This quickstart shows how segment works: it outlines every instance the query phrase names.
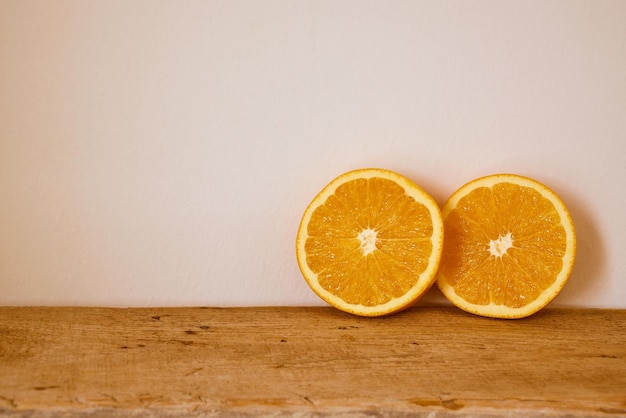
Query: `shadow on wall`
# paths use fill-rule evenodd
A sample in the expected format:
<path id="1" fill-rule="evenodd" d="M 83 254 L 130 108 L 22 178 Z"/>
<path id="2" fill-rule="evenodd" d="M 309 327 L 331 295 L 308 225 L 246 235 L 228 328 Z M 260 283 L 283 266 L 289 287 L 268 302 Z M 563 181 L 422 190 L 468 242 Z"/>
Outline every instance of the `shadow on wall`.
<path id="1" fill-rule="evenodd" d="M 577 250 L 575 263 L 569 280 L 559 296 L 554 301 L 555 305 L 578 307 L 582 304 L 586 304 L 589 299 L 586 295 L 592 294 L 597 289 L 602 288 L 602 283 L 598 280 L 606 280 L 606 254 L 602 238 L 595 222 L 593 214 L 579 196 L 562 191 L 556 193 L 562 198 L 572 217 L 577 237 Z"/>

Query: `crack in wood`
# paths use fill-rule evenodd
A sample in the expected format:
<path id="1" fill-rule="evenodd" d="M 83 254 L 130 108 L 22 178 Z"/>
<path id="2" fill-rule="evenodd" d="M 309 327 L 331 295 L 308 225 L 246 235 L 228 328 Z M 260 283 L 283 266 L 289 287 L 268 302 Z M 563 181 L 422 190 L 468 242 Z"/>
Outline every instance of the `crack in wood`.
<path id="1" fill-rule="evenodd" d="M 205 368 L 201 367 L 198 367 L 193 369 L 189 372 L 184 375 L 186 376 L 190 376 L 199 372 L 203 370 Z"/>
<path id="2" fill-rule="evenodd" d="M 0 401 L 1 401 L 5 402 L 8 406 L 14 409 L 17 409 L 18 405 L 16 401 L 12 398 L 7 397 L 0 395 Z"/>
<path id="3" fill-rule="evenodd" d="M 57 389 L 61 387 L 59 386 L 36 386 L 32 388 L 38 391 L 41 391 L 53 389 Z"/>
<path id="4" fill-rule="evenodd" d="M 459 402 L 455 399 L 449 398 L 440 398 L 438 399 L 415 399 L 408 401 L 411 403 L 419 406 L 426 407 L 442 407 L 446 409 L 455 411 L 460 409 L 465 406 Z"/>

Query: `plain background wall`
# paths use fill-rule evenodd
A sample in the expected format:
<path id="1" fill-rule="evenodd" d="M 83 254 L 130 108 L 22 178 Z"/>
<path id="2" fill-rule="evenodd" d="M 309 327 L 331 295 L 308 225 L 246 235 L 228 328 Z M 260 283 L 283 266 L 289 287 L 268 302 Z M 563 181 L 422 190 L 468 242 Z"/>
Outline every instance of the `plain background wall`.
<path id="1" fill-rule="evenodd" d="M 570 208 L 579 235 L 578 257 L 571 280 L 552 306 L 626 307 L 626 187 L 626 1 L 323 1 L 310 1 L 0 0 L 0 305 L 96 305 L 119 306 L 188 305 L 323 305 L 306 285 L 296 266 L 294 244 L 297 225 L 307 204 L 326 183 L 346 170 L 374 165 L 398 171 L 418 183 L 442 204 L 454 190 L 473 178 L 496 172 L 513 172 L 537 178 L 555 190 Z M 435 289 L 423 301 L 445 303 Z"/>

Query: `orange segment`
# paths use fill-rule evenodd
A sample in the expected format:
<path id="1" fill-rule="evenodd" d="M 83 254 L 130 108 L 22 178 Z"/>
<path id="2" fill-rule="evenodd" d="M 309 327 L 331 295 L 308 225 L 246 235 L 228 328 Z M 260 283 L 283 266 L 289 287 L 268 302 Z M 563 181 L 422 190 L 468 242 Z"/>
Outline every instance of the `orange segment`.
<path id="1" fill-rule="evenodd" d="M 328 303 L 344 311 L 363 316 L 377 316 L 392 313 L 411 305 L 433 285 L 443 246 L 443 222 L 439 208 L 432 198 L 413 182 L 394 172 L 381 169 L 363 169 L 349 172 L 337 177 L 318 194 L 306 209 L 299 227 L 296 243 L 297 260 L 305 280 L 315 293 Z"/>
<path id="2" fill-rule="evenodd" d="M 541 309 L 556 297 L 565 284 L 571 272 L 575 257 L 576 239 L 572 220 L 564 204 L 555 193 L 539 182 L 522 176 L 507 174 L 501 174 L 480 178 L 465 185 L 455 192 L 444 206 L 443 213 L 446 238 L 437 282 L 444 295 L 455 305 L 469 312 L 485 316 L 501 318 L 518 318 L 530 315 Z"/>

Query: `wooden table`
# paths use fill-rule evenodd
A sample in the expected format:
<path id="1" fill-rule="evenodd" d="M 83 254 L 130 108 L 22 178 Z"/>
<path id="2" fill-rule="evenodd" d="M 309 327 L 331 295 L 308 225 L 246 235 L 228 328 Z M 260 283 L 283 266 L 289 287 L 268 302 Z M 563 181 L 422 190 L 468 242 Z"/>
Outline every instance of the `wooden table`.
<path id="1" fill-rule="evenodd" d="M 549 309 L 523 320 L 492 320 L 471 315 L 454 308 L 418 307 L 384 318 L 360 318 L 329 308 L 181 308 L 119 309 L 95 308 L 22 308 L 0 307 L 0 417 L 191 417 L 233 415 L 242 416 L 415 416 L 420 417 L 493 416 L 626 416 L 626 310 L 571 310 Z"/>

